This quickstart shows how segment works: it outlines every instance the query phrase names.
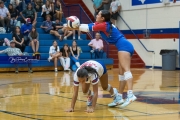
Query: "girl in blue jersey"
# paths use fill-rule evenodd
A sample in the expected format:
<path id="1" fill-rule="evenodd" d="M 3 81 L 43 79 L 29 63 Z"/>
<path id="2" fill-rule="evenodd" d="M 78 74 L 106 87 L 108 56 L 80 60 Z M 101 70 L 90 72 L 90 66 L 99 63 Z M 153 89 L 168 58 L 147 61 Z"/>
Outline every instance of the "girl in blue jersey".
<path id="1" fill-rule="evenodd" d="M 101 10 L 96 17 L 96 21 L 95 23 L 87 24 L 82 24 L 76 29 L 84 32 L 95 31 L 101 32 L 100 33 L 103 39 L 110 43 L 115 45 L 118 50 L 119 68 L 119 79 L 120 83 L 119 88 L 119 92 L 118 99 L 113 99 L 115 100 L 111 103 L 107 105 L 110 107 L 112 107 L 121 104 L 120 108 L 126 107 L 126 106 L 137 99 L 135 95 L 133 93 L 133 78 L 132 74 L 130 70 L 131 57 L 133 54 L 134 50 L 133 46 L 116 27 L 112 24 L 110 20 L 111 18 L 109 11 L 105 10 Z M 122 94 L 124 90 L 126 84 L 126 82 L 128 87 L 127 96 L 126 100 L 122 103 L 123 102 L 118 102 L 123 100 L 123 96 Z M 69 29 L 73 29 L 71 28 L 66 28 Z"/>

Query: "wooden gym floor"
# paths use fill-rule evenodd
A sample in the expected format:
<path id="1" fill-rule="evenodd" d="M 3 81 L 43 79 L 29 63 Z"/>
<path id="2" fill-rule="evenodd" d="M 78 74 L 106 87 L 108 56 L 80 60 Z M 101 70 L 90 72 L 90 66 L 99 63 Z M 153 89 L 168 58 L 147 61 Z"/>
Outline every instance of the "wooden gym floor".
<path id="1" fill-rule="evenodd" d="M 86 97 L 82 95 L 81 88 L 79 94 L 74 113 L 67 113 L 63 111 L 69 108 L 73 91 L 73 85 L 72 72 L 69 73 L 65 72 L 58 72 L 57 74 L 53 72 L 36 72 L 32 74 L 29 74 L 25 72 L 22 72 L 18 74 L 10 73 L 0 73 L 0 120 L 29 120 L 33 119 L 40 120 L 65 120 L 63 119 L 72 120 L 180 120 L 180 75 L 179 71 L 163 71 L 159 70 L 139 69 L 131 69 L 134 77 L 134 92 L 138 99 L 133 103 L 124 109 L 114 108 L 108 108 L 106 104 L 111 103 L 112 99 L 108 93 L 103 91 L 99 84 L 99 96 L 96 108 L 94 113 L 89 114 L 84 112 L 86 108 Z M 117 88 L 118 86 L 118 69 L 108 70 L 109 78 L 109 83 L 113 86 Z"/>

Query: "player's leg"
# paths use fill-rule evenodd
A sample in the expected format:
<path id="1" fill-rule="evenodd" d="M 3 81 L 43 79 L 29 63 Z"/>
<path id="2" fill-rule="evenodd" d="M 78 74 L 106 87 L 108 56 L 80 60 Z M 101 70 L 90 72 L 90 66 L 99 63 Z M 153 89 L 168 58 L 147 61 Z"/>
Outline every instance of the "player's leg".
<path id="1" fill-rule="evenodd" d="M 126 81 L 124 79 L 124 71 L 120 63 L 120 61 L 118 65 L 119 65 L 119 74 L 118 79 L 119 77 L 119 84 L 120 82 L 119 87 L 119 93 L 122 97 L 123 99 L 123 92 L 125 88 L 126 84 Z M 119 57 L 119 54 L 118 55 Z"/>
<path id="2" fill-rule="evenodd" d="M 107 72 L 100 77 L 100 82 L 103 89 L 103 90 L 108 91 L 111 95 L 113 98 L 115 94 L 115 92 L 114 94 L 113 87 L 109 84 L 108 83 L 108 73 Z"/>
<path id="3" fill-rule="evenodd" d="M 121 105 L 121 108 L 125 107 L 131 103 L 132 102 L 136 100 L 137 99 L 135 95 L 134 97 L 133 90 L 133 78 L 132 74 L 130 70 L 131 56 L 129 52 L 123 51 L 119 51 L 118 53 L 118 57 L 120 64 L 121 65 L 123 70 L 125 71 L 124 74 L 124 80 L 126 81 L 128 86 L 127 97 L 126 101 Z M 122 87 L 126 87 L 124 86 L 126 85 L 122 86 Z"/>

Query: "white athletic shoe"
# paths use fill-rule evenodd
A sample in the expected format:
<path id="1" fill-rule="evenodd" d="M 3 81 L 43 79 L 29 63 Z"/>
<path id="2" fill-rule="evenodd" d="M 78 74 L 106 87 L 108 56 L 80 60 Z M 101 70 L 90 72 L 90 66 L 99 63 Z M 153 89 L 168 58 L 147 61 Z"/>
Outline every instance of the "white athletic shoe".
<path id="1" fill-rule="evenodd" d="M 127 97 L 125 101 L 120 107 L 121 108 L 123 108 L 127 106 L 136 100 L 138 98 L 133 94 L 129 94 L 131 95 L 127 95 Z"/>
<path id="2" fill-rule="evenodd" d="M 91 95 L 87 97 L 87 106 L 92 106 L 93 95 Z"/>
<path id="3" fill-rule="evenodd" d="M 51 55 L 48 59 L 49 63 L 52 59 L 52 58 Z"/>
<path id="4" fill-rule="evenodd" d="M 116 88 L 113 88 L 115 96 L 114 95 L 114 99 L 112 103 L 108 104 L 109 107 L 114 107 L 123 103 L 124 101 L 122 97 L 122 96 L 119 95 L 118 92 Z"/>

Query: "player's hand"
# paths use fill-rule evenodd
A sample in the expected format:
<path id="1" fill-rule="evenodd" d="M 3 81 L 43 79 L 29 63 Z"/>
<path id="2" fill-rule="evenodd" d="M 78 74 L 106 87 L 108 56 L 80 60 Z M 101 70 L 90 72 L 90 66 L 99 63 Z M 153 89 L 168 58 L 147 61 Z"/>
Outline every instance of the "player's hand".
<path id="1" fill-rule="evenodd" d="M 74 109 L 73 108 L 69 108 L 69 109 L 64 112 L 74 112 Z"/>
<path id="2" fill-rule="evenodd" d="M 84 111 L 88 113 L 93 113 L 94 111 L 94 109 L 90 107 L 87 107 L 87 110 Z"/>

